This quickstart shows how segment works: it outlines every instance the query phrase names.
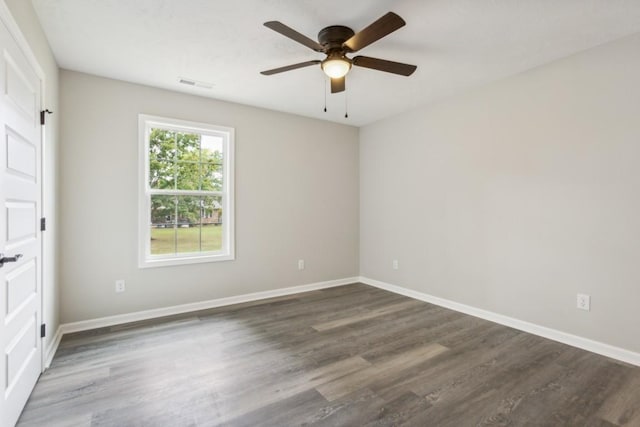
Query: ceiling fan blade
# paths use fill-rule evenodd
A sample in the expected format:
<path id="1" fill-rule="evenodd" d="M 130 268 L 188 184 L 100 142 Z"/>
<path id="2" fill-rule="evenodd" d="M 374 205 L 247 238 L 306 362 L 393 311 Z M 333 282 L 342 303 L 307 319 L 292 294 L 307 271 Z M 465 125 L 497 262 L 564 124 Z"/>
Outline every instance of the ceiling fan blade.
<path id="1" fill-rule="evenodd" d="M 321 60 L 311 60 L 313 61 L 308 61 L 277 68 L 260 72 L 261 74 L 266 75 L 271 75 L 284 72 L 314 65 L 321 63 Z"/>
<path id="2" fill-rule="evenodd" d="M 353 65 L 396 74 L 406 76 L 411 75 L 417 68 L 417 66 L 380 59 L 363 56 L 355 56 L 352 61 Z"/>
<path id="3" fill-rule="evenodd" d="M 315 51 L 324 52 L 324 49 L 322 45 L 278 21 L 270 21 L 264 23 L 264 27 L 265 26 L 293 40 L 306 46 Z"/>
<path id="4" fill-rule="evenodd" d="M 353 36 L 343 43 L 343 47 L 352 52 L 355 52 L 367 46 L 393 32 L 405 25 L 407 23 L 399 16 L 393 12 L 389 12 Z"/>
<path id="5" fill-rule="evenodd" d="M 344 76 L 340 78 L 331 78 L 331 93 L 337 93 L 341 92 L 345 90 L 345 76 Z"/>

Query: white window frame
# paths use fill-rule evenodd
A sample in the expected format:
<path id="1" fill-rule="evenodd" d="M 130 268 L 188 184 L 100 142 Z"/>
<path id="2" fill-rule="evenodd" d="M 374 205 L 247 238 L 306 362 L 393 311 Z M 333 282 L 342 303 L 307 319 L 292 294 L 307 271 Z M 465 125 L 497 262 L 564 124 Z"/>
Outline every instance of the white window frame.
<path id="1" fill-rule="evenodd" d="M 139 114 L 139 121 L 139 228 L 138 238 L 139 254 L 139 268 L 145 268 L 233 260 L 235 259 L 234 242 L 235 238 L 234 217 L 234 128 L 143 114 Z M 218 192 L 190 190 L 163 190 L 151 189 L 149 185 L 149 136 L 152 128 L 159 128 L 189 133 L 197 133 L 222 137 L 223 141 L 223 190 Z M 221 196 L 224 215 L 222 235 L 222 249 L 218 251 L 180 254 L 173 254 L 151 255 L 150 250 L 150 207 L 151 196 L 156 194 L 186 195 L 201 196 Z"/>

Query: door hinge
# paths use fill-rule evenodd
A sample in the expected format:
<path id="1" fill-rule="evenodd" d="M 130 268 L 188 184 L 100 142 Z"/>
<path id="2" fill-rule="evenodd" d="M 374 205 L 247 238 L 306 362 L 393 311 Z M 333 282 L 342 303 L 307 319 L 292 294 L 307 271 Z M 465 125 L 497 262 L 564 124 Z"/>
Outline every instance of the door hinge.
<path id="1" fill-rule="evenodd" d="M 40 229 L 41 231 L 45 231 L 46 229 L 46 218 L 44 217 L 42 217 L 40 221 Z"/>
<path id="2" fill-rule="evenodd" d="M 45 125 L 45 120 L 46 114 L 52 114 L 53 112 L 47 109 L 40 111 L 40 123 L 41 125 Z"/>
<path id="3" fill-rule="evenodd" d="M 42 323 L 44 324 L 41 324 L 40 337 L 43 338 L 46 336 L 46 324 Z"/>

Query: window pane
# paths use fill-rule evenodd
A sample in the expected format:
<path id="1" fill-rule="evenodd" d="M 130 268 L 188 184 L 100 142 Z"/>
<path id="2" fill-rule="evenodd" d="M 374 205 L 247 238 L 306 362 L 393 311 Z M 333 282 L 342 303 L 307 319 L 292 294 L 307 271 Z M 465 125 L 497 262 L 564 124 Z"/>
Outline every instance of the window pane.
<path id="1" fill-rule="evenodd" d="M 218 251 L 222 249 L 222 198 L 218 196 L 213 197 L 202 197 L 202 233 L 201 242 L 202 251 Z"/>
<path id="2" fill-rule="evenodd" d="M 182 190 L 198 190 L 200 183 L 200 164 L 196 162 L 190 162 L 180 161 L 176 163 L 176 179 L 177 189 Z"/>
<path id="3" fill-rule="evenodd" d="M 178 202 L 177 239 L 177 253 L 200 252 L 200 239 L 201 201 L 201 197 L 189 196 L 177 196 Z"/>
<path id="4" fill-rule="evenodd" d="M 201 144 L 201 162 L 218 163 L 222 163 L 223 159 L 223 138 L 221 137 L 209 135 L 202 135 Z"/>
<path id="5" fill-rule="evenodd" d="M 175 156 L 175 132 L 162 129 L 151 129 L 149 142 L 150 158 L 163 159 L 173 159 Z"/>
<path id="6" fill-rule="evenodd" d="M 223 191 L 223 168 L 222 164 L 204 163 L 201 166 L 201 189 L 205 191 Z"/>
<path id="7" fill-rule="evenodd" d="M 177 132 L 176 135 L 177 152 L 177 156 L 179 160 L 189 161 L 193 161 L 195 162 L 199 161 L 200 155 L 200 134 L 183 133 Z"/>
<path id="8" fill-rule="evenodd" d="M 200 224 L 180 224 L 177 229 L 177 253 L 189 253 L 200 252 L 200 232 L 201 228 Z"/>
<path id="9" fill-rule="evenodd" d="M 159 159 L 152 159 L 149 160 L 149 186 L 153 189 L 175 189 L 175 168 L 173 160 Z"/>
<path id="10" fill-rule="evenodd" d="M 176 244 L 175 235 L 175 196 L 151 195 L 151 229 L 150 254 L 155 255 L 160 254 L 175 253 Z"/>

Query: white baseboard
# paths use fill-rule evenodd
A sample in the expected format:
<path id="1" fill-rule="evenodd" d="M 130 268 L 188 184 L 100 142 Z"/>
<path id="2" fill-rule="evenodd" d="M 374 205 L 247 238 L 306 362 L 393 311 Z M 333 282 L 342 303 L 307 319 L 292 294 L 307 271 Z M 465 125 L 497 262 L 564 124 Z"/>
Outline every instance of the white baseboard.
<path id="1" fill-rule="evenodd" d="M 45 369 L 49 368 L 60 343 L 63 335 L 62 328 L 60 325 L 57 329 L 55 334 L 53 338 L 50 342 L 45 351 L 44 368 Z"/>
<path id="2" fill-rule="evenodd" d="M 553 329 L 492 312 L 409 289 L 361 276 L 358 281 L 365 284 L 453 310 L 510 327 L 572 346 L 634 365 L 640 366 L 640 353 L 635 352 L 575 335 Z"/>
<path id="3" fill-rule="evenodd" d="M 60 329 L 63 334 L 83 331 L 138 321 L 191 312 L 207 309 L 254 301 L 322 289 L 345 285 L 358 282 L 358 277 L 347 278 L 315 283 L 304 285 L 259 292 L 186 304 L 179 305 L 124 314 L 105 317 L 70 323 L 60 325 Z"/>

